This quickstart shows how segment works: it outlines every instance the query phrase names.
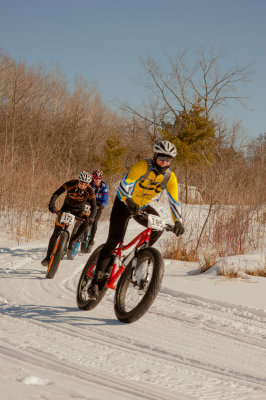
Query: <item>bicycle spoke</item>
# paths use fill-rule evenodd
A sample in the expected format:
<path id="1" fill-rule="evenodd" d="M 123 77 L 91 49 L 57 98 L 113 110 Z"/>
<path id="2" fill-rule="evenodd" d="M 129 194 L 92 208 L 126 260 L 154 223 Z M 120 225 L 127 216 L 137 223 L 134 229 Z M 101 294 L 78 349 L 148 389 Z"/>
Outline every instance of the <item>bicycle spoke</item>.
<path id="1" fill-rule="evenodd" d="M 125 295 L 124 302 L 125 311 L 128 312 L 136 307 L 141 301 L 145 295 L 149 287 L 150 281 L 153 271 L 153 264 L 151 259 L 147 258 L 141 261 L 132 272 L 132 276 L 128 284 Z"/>
<path id="2" fill-rule="evenodd" d="M 83 275 L 81 284 L 80 285 L 80 295 L 83 301 L 87 301 L 89 299 L 88 292 L 88 288 L 91 281 L 91 277 L 87 274 L 85 275 Z"/>

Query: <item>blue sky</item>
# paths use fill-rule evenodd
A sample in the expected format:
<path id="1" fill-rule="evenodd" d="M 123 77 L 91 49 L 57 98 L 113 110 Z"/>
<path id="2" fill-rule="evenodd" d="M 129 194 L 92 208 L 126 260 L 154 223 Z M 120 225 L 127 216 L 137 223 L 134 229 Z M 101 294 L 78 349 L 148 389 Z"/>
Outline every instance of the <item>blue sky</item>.
<path id="1" fill-rule="evenodd" d="M 143 87 L 136 85 L 136 81 L 142 72 L 142 67 L 138 57 L 149 54 L 162 64 L 166 63 L 165 53 L 173 54 L 186 49 L 193 59 L 200 46 L 211 46 L 215 49 L 223 48 L 226 54 L 224 61 L 226 67 L 243 66 L 251 62 L 255 62 L 255 71 L 248 86 L 242 89 L 244 94 L 249 96 L 248 111 L 235 104 L 223 112 L 229 124 L 234 120 L 241 120 L 247 134 L 253 138 L 266 131 L 266 0 L 115 0 L 0 0 L 0 47 L 15 59 L 26 61 L 30 66 L 42 62 L 49 68 L 52 63 L 58 63 L 70 84 L 76 75 L 80 75 L 91 84 L 96 83 L 104 101 L 112 107 L 115 99 L 127 100 L 134 105 L 140 104 L 147 93 Z"/>

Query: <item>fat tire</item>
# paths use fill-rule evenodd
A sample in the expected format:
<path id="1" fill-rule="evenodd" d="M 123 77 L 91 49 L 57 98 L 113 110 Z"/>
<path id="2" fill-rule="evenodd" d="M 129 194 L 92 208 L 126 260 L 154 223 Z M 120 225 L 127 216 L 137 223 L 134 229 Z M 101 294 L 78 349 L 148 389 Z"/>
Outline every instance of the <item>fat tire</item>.
<path id="1" fill-rule="evenodd" d="M 58 269 L 61 260 L 63 259 L 67 242 L 68 240 L 68 233 L 66 232 L 61 232 L 55 243 L 54 249 L 57 248 L 52 262 L 47 271 L 46 276 L 47 279 L 53 279 Z M 52 258 L 53 256 L 54 251 L 53 249 Z"/>
<path id="2" fill-rule="evenodd" d="M 104 245 L 104 243 L 97 248 L 95 250 L 91 255 L 85 265 L 82 271 L 78 284 L 76 296 L 76 302 L 79 309 L 84 310 L 91 310 L 95 308 L 100 302 L 103 298 L 107 290 L 107 287 L 105 287 L 101 290 L 99 290 L 99 294 L 97 300 L 84 300 L 82 297 L 82 290 L 87 290 L 88 287 L 92 279 L 87 274 L 92 265 L 97 263 L 98 258 L 100 252 Z M 83 288 L 84 284 L 86 286 Z"/>
<path id="3" fill-rule="evenodd" d="M 161 253 L 156 249 L 150 247 L 139 251 L 137 257 L 137 263 L 144 259 L 150 258 L 153 263 L 153 269 L 152 274 L 149 285 L 145 294 L 138 304 L 134 308 L 129 311 L 125 311 L 125 300 L 128 287 L 131 281 L 132 271 L 132 260 L 128 265 L 123 273 L 120 278 L 116 288 L 114 309 L 116 316 L 118 320 L 124 323 L 130 323 L 134 322 L 143 316 L 148 310 L 154 301 L 160 289 L 164 271 L 164 262 Z"/>

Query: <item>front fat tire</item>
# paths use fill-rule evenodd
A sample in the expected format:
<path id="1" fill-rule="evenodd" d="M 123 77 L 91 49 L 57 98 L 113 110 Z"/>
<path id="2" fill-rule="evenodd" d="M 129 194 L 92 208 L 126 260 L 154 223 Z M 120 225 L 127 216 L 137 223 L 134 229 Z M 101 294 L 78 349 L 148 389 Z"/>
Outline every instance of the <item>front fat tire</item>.
<path id="1" fill-rule="evenodd" d="M 96 265 L 100 252 L 104 245 L 102 244 L 92 253 L 84 267 L 79 280 L 77 289 L 76 298 L 77 305 L 79 309 L 86 310 L 91 310 L 97 306 L 103 298 L 107 290 L 105 286 L 99 293 L 97 300 L 91 300 L 87 298 L 87 291 L 89 286 L 92 279 L 87 274 L 90 269 L 92 265 Z M 94 273 L 94 268 L 93 271 Z"/>
<path id="2" fill-rule="evenodd" d="M 53 252 L 51 257 L 51 261 L 48 267 L 47 273 L 46 274 L 46 278 L 49 279 L 53 279 L 58 269 L 60 262 L 63 258 L 66 246 L 68 239 L 68 233 L 66 232 L 61 232 L 59 236 L 56 241 Z"/>
<path id="3" fill-rule="evenodd" d="M 127 311 L 127 292 L 130 285 L 132 285 L 132 262 L 127 266 L 118 283 L 115 294 L 115 300 L 114 311 L 119 321 L 126 323 L 130 323 L 134 322 L 143 316 L 148 310 L 154 301 L 160 289 L 164 271 L 164 262 L 161 253 L 157 249 L 151 248 L 146 248 L 138 252 L 137 259 L 137 266 L 139 266 L 142 260 L 148 260 L 150 259 L 153 266 L 149 285 L 145 294 L 136 305 L 136 306 Z"/>

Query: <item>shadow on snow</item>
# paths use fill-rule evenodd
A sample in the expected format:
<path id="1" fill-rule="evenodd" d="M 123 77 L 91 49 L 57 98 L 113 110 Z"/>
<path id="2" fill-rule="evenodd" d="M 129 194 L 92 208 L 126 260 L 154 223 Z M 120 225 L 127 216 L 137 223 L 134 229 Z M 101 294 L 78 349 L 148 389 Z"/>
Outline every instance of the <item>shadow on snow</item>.
<path id="1" fill-rule="evenodd" d="M 55 324 L 62 323 L 69 324 L 74 326 L 95 325 L 119 325 L 124 324 L 115 319 L 97 318 L 89 316 L 89 314 L 76 308 L 70 307 L 55 306 L 37 305 L 18 305 L 20 306 L 3 307 L 0 311 L 0 313 L 4 315 L 8 315 L 15 318 L 22 318 L 34 320 L 49 324 Z"/>

